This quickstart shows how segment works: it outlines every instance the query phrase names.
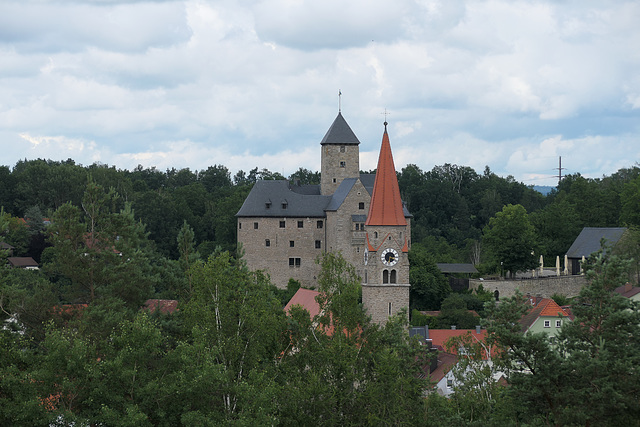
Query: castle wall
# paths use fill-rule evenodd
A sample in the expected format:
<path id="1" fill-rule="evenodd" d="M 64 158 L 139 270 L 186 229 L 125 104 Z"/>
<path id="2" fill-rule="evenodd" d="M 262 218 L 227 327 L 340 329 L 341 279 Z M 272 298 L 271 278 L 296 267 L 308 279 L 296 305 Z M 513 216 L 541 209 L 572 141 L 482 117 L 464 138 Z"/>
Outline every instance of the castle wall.
<path id="1" fill-rule="evenodd" d="M 305 287 L 315 287 L 317 277 L 321 267 L 315 262 L 325 249 L 326 241 L 325 233 L 327 229 L 325 218 L 298 218 L 244 217 L 238 219 L 238 242 L 241 243 L 245 254 L 244 258 L 250 270 L 264 270 L 269 273 L 273 284 L 280 288 L 285 288 L 290 278 L 297 280 Z M 280 227 L 280 221 L 284 221 L 284 228 Z M 316 241 L 320 241 L 320 248 L 316 247 Z M 322 223 L 322 228 L 318 228 L 318 222 Z"/>
<path id="2" fill-rule="evenodd" d="M 507 298 L 513 296 L 518 288 L 523 295 L 529 294 L 546 298 L 550 298 L 554 293 L 568 297 L 573 297 L 578 295 L 580 291 L 587 283 L 585 276 L 575 275 L 577 276 L 559 276 L 525 280 L 484 280 L 470 279 L 469 284 L 470 289 L 477 289 L 479 285 L 482 285 L 484 290 L 494 292 L 497 288 L 500 298 Z"/>

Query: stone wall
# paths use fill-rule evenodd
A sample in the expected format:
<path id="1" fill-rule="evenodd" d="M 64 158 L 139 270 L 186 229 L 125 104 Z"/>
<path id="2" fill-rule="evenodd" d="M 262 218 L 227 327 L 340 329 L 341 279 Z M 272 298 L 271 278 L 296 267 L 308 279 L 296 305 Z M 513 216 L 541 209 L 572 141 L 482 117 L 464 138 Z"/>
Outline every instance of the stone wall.
<path id="1" fill-rule="evenodd" d="M 483 286 L 484 290 L 494 292 L 497 288 L 500 298 L 508 298 L 515 294 L 516 289 L 519 289 L 522 294 L 528 294 L 550 298 L 554 293 L 568 297 L 573 297 L 578 295 L 583 286 L 587 284 L 585 276 L 576 275 L 574 276 L 557 276 L 533 279 L 517 280 L 486 280 L 470 279 L 469 286 L 470 289 L 477 289 L 479 285 Z"/>
<path id="2" fill-rule="evenodd" d="M 286 288 L 289 278 L 297 279 L 304 287 L 314 287 L 317 283 L 316 279 L 321 267 L 316 263 L 316 259 L 320 256 L 325 247 L 326 237 L 326 221 L 322 218 L 286 218 L 244 217 L 238 219 L 238 242 L 242 244 L 245 254 L 244 258 L 250 270 L 263 270 L 269 273 L 273 284 L 280 288 Z M 284 221 L 284 228 L 280 227 L 280 221 Z M 322 222 L 322 227 L 318 229 L 318 222 Z M 290 259 L 294 260 L 294 264 L 290 266 Z M 317 240 L 320 247 L 316 247 Z"/>
<path id="3" fill-rule="evenodd" d="M 390 316 L 398 314 L 403 308 L 408 309 L 409 305 L 409 295 L 410 285 L 406 284 L 388 285 L 372 285 L 362 284 L 362 295 L 363 305 L 367 313 L 375 324 L 384 324 Z"/>

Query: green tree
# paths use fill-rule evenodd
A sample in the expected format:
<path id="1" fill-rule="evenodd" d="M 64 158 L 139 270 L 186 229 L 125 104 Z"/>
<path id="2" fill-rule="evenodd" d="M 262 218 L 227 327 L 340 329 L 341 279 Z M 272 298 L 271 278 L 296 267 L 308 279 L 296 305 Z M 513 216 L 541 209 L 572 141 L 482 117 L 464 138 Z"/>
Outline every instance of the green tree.
<path id="1" fill-rule="evenodd" d="M 424 348 L 407 336 L 406 313 L 393 317 L 382 328 L 370 323 L 359 301 L 360 281 L 351 265 L 339 254 L 326 254 L 322 260 L 322 268 L 319 280 L 322 294 L 317 299 L 322 311 L 312 319 L 307 311 L 294 306 L 288 316 L 290 345 L 284 353 L 280 365 L 283 382 L 279 417 L 283 425 L 315 425 L 414 424 L 420 420 L 425 382 L 419 378 L 424 361 Z M 297 399 L 290 399 L 293 394 Z"/>
<path id="2" fill-rule="evenodd" d="M 101 294 L 120 298 L 132 307 L 138 307 L 150 295 L 154 281 L 145 251 L 146 237 L 143 224 L 137 223 L 129 203 L 125 203 L 123 209 L 117 210 L 118 198 L 114 191 L 105 192 L 101 187 L 90 180 L 83 198 L 82 210 L 70 204 L 63 205 L 54 213 L 50 237 L 53 247 L 48 249 L 49 261 L 44 265 L 47 271 L 69 279 L 74 287 L 74 293 L 71 297 L 73 301 L 92 302 Z"/>
<path id="3" fill-rule="evenodd" d="M 640 410 L 638 403 L 640 396 L 640 313 L 638 304 L 610 291 L 625 281 L 627 263 L 614 255 L 606 255 L 601 251 L 590 257 L 585 267 L 589 284 L 583 288 L 572 307 L 575 318 L 573 322 L 565 322 L 552 345 L 545 333 L 522 333 L 518 321 L 528 310 L 521 295 L 503 301 L 496 307 L 492 307 L 488 327 L 492 342 L 501 349 L 500 366 L 509 376 L 510 387 L 507 392 L 518 404 L 519 419 L 558 425 L 638 425 Z"/>
<path id="4" fill-rule="evenodd" d="M 436 310 L 440 309 L 441 303 L 450 293 L 451 289 L 446 279 L 439 270 L 437 266 L 425 248 L 418 244 L 413 244 L 409 253 L 410 271 L 410 305 L 411 309 L 426 310 Z"/>
<path id="5" fill-rule="evenodd" d="M 493 257 L 493 264 L 497 269 L 501 266 L 513 276 L 516 272 L 535 268 L 537 264 L 535 252 L 537 248 L 537 243 L 535 229 L 530 222 L 525 208 L 521 205 L 507 205 L 493 217 L 483 231 L 483 242 Z"/>
<path id="6" fill-rule="evenodd" d="M 275 363 L 281 353 L 285 316 L 266 276 L 248 271 L 243 263 L 233 260 L 226 251 L 201 264 L 192 266 L 193 280 L 192 298 L 184 307 L 185 325 L 191 332 L 191 344 L 184 343 L 179 350 L 194 356 L 184 368 L 181 380 L 179 397 L 185 405 L 185 410 L 193 419 L 210 416 L 222 422 L 237 420 L 264 422 L 265 412 L 277 409 L 272 406 L 262 409 L 253 403 L 271 399 Z M 193 382 L 189 379 L 202 377 L 202 370 L 212 376 Z"/>

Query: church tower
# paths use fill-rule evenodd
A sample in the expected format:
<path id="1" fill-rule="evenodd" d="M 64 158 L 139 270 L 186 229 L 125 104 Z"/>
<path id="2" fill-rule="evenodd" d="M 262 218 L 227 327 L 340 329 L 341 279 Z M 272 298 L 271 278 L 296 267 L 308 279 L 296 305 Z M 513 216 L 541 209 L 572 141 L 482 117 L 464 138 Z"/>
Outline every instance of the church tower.
<path id="1" fill-rule="evenodd" d="M 385 126 L 372 195 L 366 222 L 365 274 L 363 278 L 362 291 L 363 305 L 374 322 L 384 324 L 389 317 L 398 313 L 403 308 L 409 309 L 409 268 L 408 253 L 410 245 L 410 223 L 407 219 L 411 215 L 405 212 L 401 198 L 387 130 L 387 121 Z"/>
<path id="2" fill-rule="evenodd" d="M 345 178 L 359 178 L 359 146 L 360 142 L 345 120 L 340 111 L 321 142 L 321 195 L 332 195 Z"/>

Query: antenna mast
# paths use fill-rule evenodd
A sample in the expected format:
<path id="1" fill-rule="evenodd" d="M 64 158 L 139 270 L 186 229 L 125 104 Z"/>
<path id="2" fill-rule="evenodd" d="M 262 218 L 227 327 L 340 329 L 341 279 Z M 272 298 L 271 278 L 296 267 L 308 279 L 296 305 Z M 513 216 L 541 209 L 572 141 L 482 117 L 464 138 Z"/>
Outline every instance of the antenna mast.
<path id="1" fill-rule="evenodd" d="M 562 179 L 562 170 L 566 168 L 562 168 L 561 156 L 559 156 L 559 165 L 557 169 L 558 169 L 558 184 L 560 184 L 560 182 Z"/>

